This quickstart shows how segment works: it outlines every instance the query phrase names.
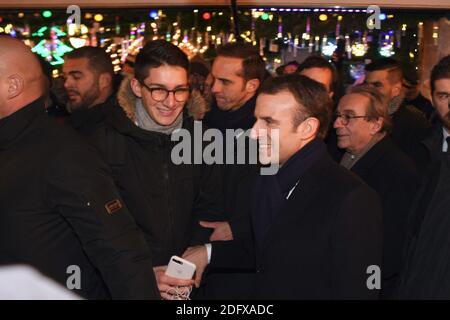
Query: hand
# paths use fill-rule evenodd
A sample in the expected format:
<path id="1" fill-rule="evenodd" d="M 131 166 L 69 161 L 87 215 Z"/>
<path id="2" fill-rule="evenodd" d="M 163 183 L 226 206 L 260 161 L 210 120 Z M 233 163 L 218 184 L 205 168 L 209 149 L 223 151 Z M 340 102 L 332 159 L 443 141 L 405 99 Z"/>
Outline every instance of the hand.
<path id="1" fill-rule="evenodd" d="M 181 287 L 186 287 L 185 291 L 191 290 L 188 288 L 194 284 L 194 280 L 184 280 L 176 278 L 171 277 L 165 274 L 167 266 L 158 266 L 153 268 L 155 275 L 159 291 L 162 298 L 169 300 L 173 300 L 172 292 L 179 292 Z"/>
<path id="2" fill-rule="evenodd" d="M 214 229 L 214 230 L 210 237 L 210 241 L 224 241 L 233 240 L 233 236 L 231 228 L 229 223 L 225 221 L 210 222 L 206 221 L 200 221 L 200 224 L 202 227 Z"/>
<path id="3" fill-rule="evenodd" d="M 195 286 L 198 288 L 200 285 L 203 273 L 208 263 L 207 248 L 203 245 L 198 245 L 200 246 L 189 247 L 184 253 L 182 257 L 187 260 L 195 264 L 196 265 L 195 282 Z"/>

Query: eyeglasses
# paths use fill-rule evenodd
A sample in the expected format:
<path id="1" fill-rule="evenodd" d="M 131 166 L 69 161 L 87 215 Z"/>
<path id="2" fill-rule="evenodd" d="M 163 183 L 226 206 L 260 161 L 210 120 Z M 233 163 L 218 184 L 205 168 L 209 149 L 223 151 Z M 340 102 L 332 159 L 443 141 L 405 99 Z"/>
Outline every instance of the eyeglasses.
<path id="1" fill-rule="evenodd" d="M 363 118 L 368 118 L 370 117 L 366 115 L 362 116 L 356 116 L 345 114 L 336 113 L 334 114 L 334 118 L 335 122 L 338 118 L 341 118 L 341 121 L 342 125 L 347 126 L 350 121 L 350 120 L 354 119 Z"/>
<path id="2" fill-rule="evenodd" d="M 176 102 L 184 102 L 188 100 L 189 96 L 189 89 L 188 87 L 175 89 L 173 90 L 169 90 L 160 87 L 152 88 L 142 82 L 139 83 L 146 88 L 150 93 L 153 100 L 160 102 L 164 101 L 168 97 L 169 93 L 173 93 Z"/>

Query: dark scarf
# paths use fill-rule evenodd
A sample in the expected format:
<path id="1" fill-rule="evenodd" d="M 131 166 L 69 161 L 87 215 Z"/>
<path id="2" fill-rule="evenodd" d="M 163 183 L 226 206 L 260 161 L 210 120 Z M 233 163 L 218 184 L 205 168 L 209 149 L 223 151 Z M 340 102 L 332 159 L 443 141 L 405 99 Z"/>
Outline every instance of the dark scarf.
<path id="1" fill-rule="evenodd" d="M 86 127 L 92 126 L 99 122 L 103 121 L 106 117 L 110 110 L 116 102 L 115 99 L 115 95 L 112 95 L 104 102 L 87 109 L 85 108 L 80 108 L 73 111 L 70 117 L 70 123 L 72 127 L 76 130 L 82 130 Z"/>
<path id="2" fill-rule="evenodd" d="M 246 130 L 251 128 L 255 122 L 254 114 L 256 101 L 256 95 L 249 100 L 240 108 L 236 110 L 232 111 L 223 111 L 217 107 L 216 103 L 213 104 L 211 111 L 206 114 L 203 122 L 210 128 L 220 129 L 223 133 L 227 129 L 242 129 Z"/>
<path id="3" fill-rule="evenodd" d="M 308 170 L 322 155 L 326 153 L 326 146 L 321 139 L 316 138 L 301 149 L 285 162 L 276 175 L 261 175 L 256 179 L 254 188 L 252 204 L 252 214 L 255 238 L 257 246 L 261 251 L 264 239 L 277 216 L 285 203 L 290 192 Z"/>

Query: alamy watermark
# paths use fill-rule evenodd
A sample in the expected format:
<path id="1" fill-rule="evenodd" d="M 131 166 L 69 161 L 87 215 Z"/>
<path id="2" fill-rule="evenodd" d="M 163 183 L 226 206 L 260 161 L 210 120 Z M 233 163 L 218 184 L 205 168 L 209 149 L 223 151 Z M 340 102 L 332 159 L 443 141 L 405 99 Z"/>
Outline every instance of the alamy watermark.
<path id="1" fill-rule="evenodd" d="M 67 14 L 71 14 L 66 21 L 66 22 L 68 26 L 71 24 L 75 24 L 77 29 L 80 29 L 81 23 L 81 10 L 79 6 L 77 5 L 71 5 L 67 7 L 66 12 Z"/>
<path id="2" fill-rule="evenodd" d="M 171 160 L 175 165 L 188 164 L 255 164 L 259 162 L 263 165 L 260 170 L 260 175 L 273 175 L 277 173 L 279 168 L 279 129 L 270 130 L 262 129 L 249 129 L 245 131 L 241 129 L 227 129 L 224 135 L 219 129 L 208 129 L 203 132 L 203 127 L 201 122 L 195 120 L 194 124 L 193 137 L 189 130 L 185 129 L 178 129 L 173 132 L 171 136 L 172 141 L 178 142 L 172 149 L 171 156 Z"/>
<path id="3" fill-rule="evenodd" d="M 381 29 L 381 17 L 380 19 L 381 12 L 381 8 L 377 5 L 370 5 L 369 7 L 368 5 L 366 12 L 368 13 L 372 13 L 368 18 L 366 22 L 367 28 L 371 30 L 376 29 L 378 30 Z"/>
<path id="4" fill-rule="evenodd" d="M 369 290 L 380 290 L 381 288 L 381 268 L 377 265 L 370 265 L 369 267 L 368 265 L 366 272 L 369 276 L 366 281 L 366 285 Z"/>
<path id="5" fill-rule="evenodd" d="M 81 289 L 81 268 L 77 265 L 71 265 L 67 267 L 66 272 L 69 275 L 66 281 L 66 285 L 67 289 L 72 290 L 76 289 L 79 290 Z"/>

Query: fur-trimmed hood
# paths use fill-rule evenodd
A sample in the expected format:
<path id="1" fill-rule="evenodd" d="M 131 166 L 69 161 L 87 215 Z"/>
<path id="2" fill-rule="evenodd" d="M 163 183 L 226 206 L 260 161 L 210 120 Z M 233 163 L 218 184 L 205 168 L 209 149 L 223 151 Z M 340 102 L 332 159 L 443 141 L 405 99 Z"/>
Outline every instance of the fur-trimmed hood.
<path id="1" fill-rule="evenodd" d="M 134 122 L 135 122 L 136 118 L 135 111 L 135 105 L 137 97 L 133 92 L 130 83 L 133 76 L 128 76 L 123 79 L 120 85 L 117 95 L 117 100 L 119 105 L 124 111 L 128 118 Z M 205 113 L 209 111 L 209 107 L 206 101 L 203 97 L 199 91 L 195 90 L 191 92 L 190 97 L 186 105 L 189 116 L 193 116 L 194 120 L 200 120 L 204 118 Z"/>

